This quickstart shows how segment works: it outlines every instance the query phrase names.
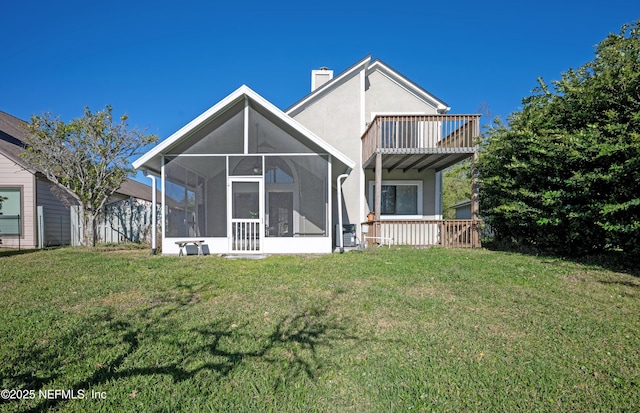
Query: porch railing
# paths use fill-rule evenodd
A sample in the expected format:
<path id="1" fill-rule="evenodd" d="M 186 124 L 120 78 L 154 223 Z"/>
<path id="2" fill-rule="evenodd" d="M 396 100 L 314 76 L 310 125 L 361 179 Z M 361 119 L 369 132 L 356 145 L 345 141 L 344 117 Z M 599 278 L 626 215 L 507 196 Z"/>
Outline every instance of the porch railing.
<path id="1" fill-rule="evenodd" d="M 473 248 L 480 247 L 480 227 L 481 221 L 477 220 L 382 220 L 380 221 L 371 221 L 362 223 L 363 228 L 367 228 L 363 238 L 368 240 L 367 244 L 378 243 L 376 244 L 407 245 L 416 247 L 439 246 L 450 248 Z"/>
<path id="2" fill-rule="evenodd" d="M 232 251 L 237 252 L 255 252 L 261 250 L 260 236 L 262 226 L 259 220 L 233 220 L 231 224 L 233 237 L 232 242 Z"/>
<path id="3" fill-rule="evenodd" d="M 452 152 L 463 149 L 468 150 L 477 146 L 476 141 L 480 133 L 479 121 L 480 115 L 473 114 L 469 115 L 418 115 L 396 116 L 376 116 L 366 130 L 362 137 L 362 158 L 364 162 L 374 154 L 377 149 L 383 149 L 393 153 Z"/>

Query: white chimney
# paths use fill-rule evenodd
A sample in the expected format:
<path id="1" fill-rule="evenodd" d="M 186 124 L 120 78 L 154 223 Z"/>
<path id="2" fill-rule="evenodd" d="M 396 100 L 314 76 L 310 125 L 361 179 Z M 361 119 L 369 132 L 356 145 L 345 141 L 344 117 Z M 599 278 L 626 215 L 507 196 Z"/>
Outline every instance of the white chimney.
<path id="1" fill-rule="evenodd" d="M 333 70 L 330 70 L 326 67 L 322 67 L 317 70 L 312 70 L 311 83 L 311 90 L 312 92 L 324 84 L 330 81 L 333 77 Z"/>

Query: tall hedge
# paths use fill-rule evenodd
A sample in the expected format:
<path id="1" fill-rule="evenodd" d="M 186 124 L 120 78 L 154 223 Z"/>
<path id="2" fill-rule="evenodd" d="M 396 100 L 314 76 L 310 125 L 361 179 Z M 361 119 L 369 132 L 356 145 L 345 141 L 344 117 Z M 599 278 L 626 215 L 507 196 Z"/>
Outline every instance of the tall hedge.
<path id="1" fill-rule="evenodd" d="M 576 69 L 570 69 L 549 86 L 541 79 L 530 97 L 523 99 L 523 108 L 508 117 L 508 125 L 497 121 L 485 134 L 484 146 L 479 158 L 481 214 L 493 229 L 498 240 L 563 254 L 585 254 L 608 249 L 622 249 L 628 252 L 640 252 L 640 20 L 633 24 L 624 25 L 618 34 L 611 34 L 597 46 L 594 60 Z"/>

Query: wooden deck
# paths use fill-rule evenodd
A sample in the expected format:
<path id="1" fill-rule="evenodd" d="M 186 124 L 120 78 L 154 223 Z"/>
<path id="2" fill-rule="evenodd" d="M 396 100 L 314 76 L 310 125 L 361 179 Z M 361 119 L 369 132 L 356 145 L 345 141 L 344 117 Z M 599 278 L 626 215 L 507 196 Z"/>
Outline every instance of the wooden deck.
<path id="1" fill-rule="evenodd" d="M 368 126 L 362 137 L 362 158 L 364 168 L 373 168 L 375 154 L 381 154 L 382 168 L 389 171 L 400 169 L 405 172 L 411 169 L 423 170 L 429 168 L 441 170 L 473 155 L 478 149 L 479 128 L 480 115 L 418 115 L 396 116 L 376 116 Z"/>
<path id="2" fill-rule="evenodd" d="M 380 221 L 370 221 L 362 223 L 363 231 L 367 231 L 361 239 L 368 239 L 367 246 L 374 244 L 387 245 L 406 245 L 416 247 L 439 246 L 447 248 L 480 248 L 480 227 L 481 221 L 477 220 L 382 220 Z"/>

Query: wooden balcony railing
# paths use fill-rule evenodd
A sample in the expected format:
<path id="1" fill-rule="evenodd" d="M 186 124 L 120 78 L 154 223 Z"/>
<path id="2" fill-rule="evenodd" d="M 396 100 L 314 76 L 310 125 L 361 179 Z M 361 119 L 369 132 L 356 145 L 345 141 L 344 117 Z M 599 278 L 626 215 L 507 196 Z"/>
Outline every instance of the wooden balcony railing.
<path id="1" fill-rule="evenodd" d="M 389 245 L 407 245 L 416 247 L 439 246 L 450 248 L 473 248 L 480 247 L 480 227 L 481 221 L 477 220 L 383 220 L 363 222 L 362 225 L 366 232 L 362 239 L 367 241 L 368 246 L 372 243 Z"/>
<path id="2" fill-rule="evenodd" d="M 364 163 L 378 150 L 383 150 L 387 153 L 403 154 L 434 153 L 449 153 L 474 151 L 477 146 L 477 139 L 480 133 L 479 121 L 480 115 L 418 115 L 396 116 L 376 116 L 366 130 L 362 137 L 362 159 Z"/>

